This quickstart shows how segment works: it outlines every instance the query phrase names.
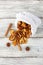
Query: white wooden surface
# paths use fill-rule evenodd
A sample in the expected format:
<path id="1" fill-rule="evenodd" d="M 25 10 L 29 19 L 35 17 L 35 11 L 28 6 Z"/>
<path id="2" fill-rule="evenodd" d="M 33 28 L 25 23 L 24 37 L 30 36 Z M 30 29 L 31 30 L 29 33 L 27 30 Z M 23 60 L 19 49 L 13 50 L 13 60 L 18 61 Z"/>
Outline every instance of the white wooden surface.
<path id="1" fill-rule="evenodd" d="M 5 41 L 8 42 L 6 41 L 7 38 L 0 37 L 0 65 L 13 65 L 16 64 L 16 65 L 22 65 L 23 64 L 23 65 L 43 65 L 43 0 L 0 0 L 0 22 L 3 21 L 4 24 L 4 21 L 14 21 L 14 20 L 16 17 L 15 16 L 16 13 L 18 13 L 18 12 L 27 11 L 27 12 L 30 12 L 34 14 L 41 18 L 42 22 L 41 26 L 39 27 L 35 36 L 29 39 L 29 47 L 30 47 L 30 51 L 29 52 L 24 51 L 24 49 L 23 49 L 23 51 L 21 52 L 21 54 L 20 54 L 20 51 L 17 50 L 17 51 L 15 51 L 14 47 L 7 48 L 5 44 Z M 16 57 L 16 54 L 18 54 L 18 57 Z M 19 58 L 19 54 L 21 55 Z M 3 40 L 4 44 L 2 43 Z M 24 48 L 24 45 L 23 45 L 23 48 Z M 14 51 L 16 52 L 14 53 Z M 22 54 L 24 54 L 22 55 Z M 20 58 L 20 57 L 22 57 Z M 27 45 L 28 45 L 28 44 Z M 16 57 L 16 58 L 15 58 Z"/>

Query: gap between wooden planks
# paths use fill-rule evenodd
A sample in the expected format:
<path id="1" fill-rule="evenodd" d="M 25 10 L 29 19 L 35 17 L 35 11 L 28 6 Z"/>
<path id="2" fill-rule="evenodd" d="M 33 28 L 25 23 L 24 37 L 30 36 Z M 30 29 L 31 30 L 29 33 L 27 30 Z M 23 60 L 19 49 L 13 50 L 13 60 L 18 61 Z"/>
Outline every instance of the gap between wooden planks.
<path id="1" fill-rule="evenodd" d="M 24 50 L 21 52 L 17 50 L 15 50 L 16 48 L 19 49 L 17 47 L 15 48 L 11 46 L 12 47 L 8 48 L 6 46 L 6 42 L 7 44 L 8 40 L 6 41 L 7 38 L 3 37 L 0 37 L 0 58 L 3 57 L 7 58 L 8 57 L 9 58 L 10 57 L 14 58 L 12 57 L 31 57 L 35 58 L 33 57 L 39 58 L 37 57 L 41 58 L 42 57 L 43 59 L 43 25 L 42 23 L 42 25 L 40 27 L 37 32 L 35 36 L 36 37 L 31 37 L 29 41 L 29 45 L 28 43 L 27 46 L 29 46 L 31 48 L 29 52 L 24 51 Z M 13 21 L 14 21 L 14 19 L 0 19 L 0 23 L 2 20 L 3 22 L 10 21 L 8 22 Z M 23 48 L 26 47 L 26 44 L 25 46 L 23 44 Z M 43 23 L 43 22 L 43 18 L 42 20 L 41 18 L 42 22 Z M 3 44 L 3 42 L 4 42 L 4 43 Z M 15 51 L 16 51 L 16 52 L 15 53 Z"/>
<path id="2" fill-rule="evenodd" d="M 43 58 L 0 58 L 0 65 L 10 65 L 14 64 L 12 65 L 17 64 L 15 65 L 19 64 L 17 65 L 23 65 L 21 64 L 26 65 L 43 65 Z"/>
<path id="3" fill-rule="evenodd" d="M 43 38 L 43 18 L 41 18 L 41 25 L 38 27 L 36 34 L 32 38 Z M 1 23 L 1 25 L 4 25 L 2 24 L 3 22 L 6 23 L 6 22 L 12 23 L 15 22 L 15 19 L 12 19 L 10 18 L 10 19 L 0 19 L 0 23 Z M 0 35 L 0 38 L 2 38 L 3 37 L 4 38 L 4 35 L 3 36 L 2 35 Z M 3 30 L 0 30 L 0 31 L 4 31 L 4 27 L 3 27 Z M 1 28 L 0 28 L 1 29 Z M 7 28 L 6 29 L 7 29 Z"/>
<path id="4" fill-rule="evenodd" d="M 6 44 L 8 41 L 11 42 L 6 38 L 0 38 L 0 59 L 1 57 L 5 58 L 3 57 L 7 58 L 8 57 L 9 58 L 10 57 L 14 58 L 13 57 L 15 58 L 16 57 L 20 58 L 19 57 L 23 58 L 21 57 L 27 57 L 32 58 L 30 57 L 35 58 L 43 58 L 43 38 L 36 38 L 32 39 L 34 38 L 29 39 L 28 43 L 23 45 L 21 45 L 21 46 L 23 50 L 21 52 L 19 51 L 17 46 L 15 47 L 11 45 L 12 46 L 8 48 L 7 46 L 6 48 Z M 28 46 L 30 47 L 30 51 L 28 52 L 25 51 L 25 47 Z"/>
<path id="5" fill-rule="evenodd" d="M 13 16 L 14 18 L 16 13 L 25 11 L 28 12 L 32 12 L 34 14 L 38 16 L 43 16 L 43 1 L 42 0 L 38 1 L 33 1 L 35 0 L 29 1 L 31 0 L 25 0 L 25 3 L 24 0 L 21 1 L 19 0 L 14 1 L 16 0 L 12 1 L 9 0 L 8 2 L 8 0 L 4 1 L 0 1 L 0 18 L 3 17 L 12 17 Z"/>

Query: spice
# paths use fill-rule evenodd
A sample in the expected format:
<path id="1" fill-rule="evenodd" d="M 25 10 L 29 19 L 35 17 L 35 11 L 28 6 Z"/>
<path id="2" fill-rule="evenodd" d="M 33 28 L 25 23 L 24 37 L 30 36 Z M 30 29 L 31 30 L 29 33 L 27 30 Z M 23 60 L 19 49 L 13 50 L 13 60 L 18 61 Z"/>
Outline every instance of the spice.
<path id="1" fill-rule="evenodd" d="M 10 23 L 7 30 L 6 29 L 5 36 L 7 36 L 9 31 L 12 26 L 12 23 Z"/>
<path id="2" fill-rule="evenodd" d="M 11 44 L 9 42 L 6 44 L 8 48 L 9 47 L 10 47 Z"/>
<path id="3" fill-rule="evenodd" d="M 29 51 L 30 49 L 30 47 L 26 47 L 26 51 Z"/>

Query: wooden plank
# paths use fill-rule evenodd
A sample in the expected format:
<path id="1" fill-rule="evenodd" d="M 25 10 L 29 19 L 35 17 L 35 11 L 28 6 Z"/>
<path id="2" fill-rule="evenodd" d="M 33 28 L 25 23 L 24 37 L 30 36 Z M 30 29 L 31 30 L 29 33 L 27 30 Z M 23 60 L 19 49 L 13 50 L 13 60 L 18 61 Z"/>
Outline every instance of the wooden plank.
<path id="1" fill-rule="evenodd" d="M 12 44 L 12 42 L 7 39 L 9 38 L 0 38 L 0 57 L 29 57 L 29 58 L 33 57 L 34 59 L 34 57 L 41 58 L 42 57 L 43 59 L 43 38 L 30 38 L 27 43 L 28 44 L 25 44 L 21 45 L 22 49 L 22 51 L 19 51 L 17 46 L 14 47 Z M 10 42 L 11 43 L 11 47 L 8 48 L 6 45 L 7 42 Z M 30 51 L 27 52 L 25 49 L 28 45 L 30 47 Z M 37 41 L 37 42 L 36 43 L 36 41 Z"/>
<path id="2" fill-rule="evenodd" d="M 4 37 L 4 35 L 8 26 L 9 23 L 13 23 L 13 24 L 12 28 L 15 29 L 16 28 L 15 25 L 15 19 L 0 19 L 0 26 L 1 24 L 0 29 L 0 37 Z M 43 37 L 43 19 L 41 19 L 42 21 L 41 25 L 39 26 L 36 33 L 33 37 Z M 7 26 L 6 24 L 7 22 Z M 4 23 L 3 24 L 3 22 L 4 22 Z"/>
<path id="3" fill-rule="evenodd" d="M 1 1 L 43 1 L 43 0 L 0 0 Z"/>
<path id="4" fill-rule="evenodd" d="M 26 56 L 26 57 L 30 57 L 31 59 L 32 57 L 37 57 L 38 58 L 39 57 L 39 58 L 42 57 L 43 58 L 43 22 L 42 23 L 41 26 L 38 28 L 37 34 L 33 38 L 30 38 L 30 40 L 29 40 L 29 44 L 26 44 L 26 45 L 22 45 L 23 51 L 21 52 L 18 50 L 17 46 L 16 47 L 11 46 L 10 48 L 8 48 L 6 47 L 6 43 L 11 41 L 8 41 L 8 39 L 7 38 L 0 38 L 0 57 L 25 57 Z M 10 1 L 10 0 L 9 1 L 0 1 L 0 22 L 4 21 L 3 22 L 5 22 L 8 21 L 10 23 L 12 21 L 14 22 L 16 20 L 14 19 L 16 17 L 16 13 L 18 13 L 18 12 L 23 12 L 23 11 L 32 12 L 34 14 L 40 17 L 43 18 L 43 1 L 25 1 L 25 2 L 24 1 L 20 1 L 20 0 L 17 1 Z M 25 47 L 28 46 L 30 47 L 30 51 L 28 52 L 25 51 Z M 4 19 L 4 18 L 13 18 L 13 19 Z M 3 25 L 4 23 L 2 23 Z M 4 30 L 4 28 L 2 30 Z M 36 43 L 36 41 L 38 42 Z M 3 35 L 0 35 L 3 36 Z M 3 19 L 2 19 L 3 18 Z M 43 20 L 42 20 L 43 21 Z M 39 37 L 40 37 L 40 38 Z M 41 37 L 42 37 L 42 38 Z M 6 62 L 7 62 L 7 61 Z"/>
<path id="5" fill-rule="evenodd" d="M 0 1 L 0 18 L 13 17 L 15 17 L 16 13 L 26 11 L 26 12 L 30 12 L 40 17 L 43 17 L 43 1 L 35 1 L 31 0 L 33 1 L 24 1 L 26 2 L 22 1 Z"/>
<path id="6" fill-rule="evenodd" d="M 26 65 L 43 65 L 43 58 L 0 58 L 0 65 L 12 65 L 17 64 L 15 65 L 19 64 L 17 65 L 23 65 L 21 64 Z"/>

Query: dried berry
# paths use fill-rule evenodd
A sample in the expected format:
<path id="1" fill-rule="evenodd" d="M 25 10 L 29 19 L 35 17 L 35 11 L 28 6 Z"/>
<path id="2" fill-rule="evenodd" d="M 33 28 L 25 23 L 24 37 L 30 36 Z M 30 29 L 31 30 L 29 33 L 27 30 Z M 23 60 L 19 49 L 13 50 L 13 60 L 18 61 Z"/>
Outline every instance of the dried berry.
<path id="1" fill-rule="evenodd" d="M 30 49 L 30 47 L 26 47 L 26 51 L 29 51 Z"/>
<path id="2" fill-rule="evenodd" d="M 7 45 L 7 47 L 10 47 L 11 44 L 8 42 Z"/>

